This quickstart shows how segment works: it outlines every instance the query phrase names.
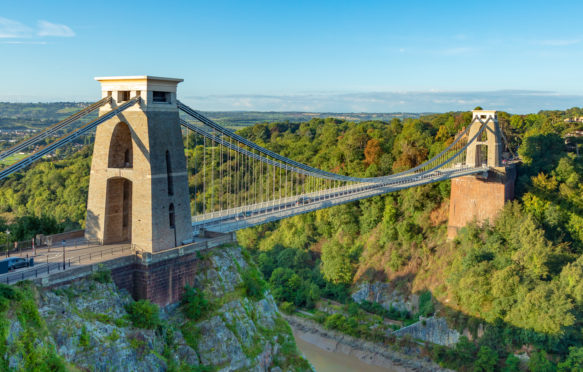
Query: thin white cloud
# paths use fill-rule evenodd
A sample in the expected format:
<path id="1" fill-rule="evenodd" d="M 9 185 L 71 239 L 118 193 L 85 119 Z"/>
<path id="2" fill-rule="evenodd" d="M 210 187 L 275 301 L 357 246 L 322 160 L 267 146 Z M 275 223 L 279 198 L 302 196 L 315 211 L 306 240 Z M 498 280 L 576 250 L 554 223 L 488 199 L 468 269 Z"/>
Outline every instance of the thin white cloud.
<path id="1" fill-rule="evenodd" d="M 29 44 L 38 45 L 45 45 L 48 43 L 44 41 L 2 41 L 0 44 L 22 45 L 26 44 L 31 45 Z"/>
<path id="2" fill-rule="evenodd" d="M 32 36 L 33 30 L 29 27 L 17 21 L 16 21 L 2 17 L 0 17 L 0 38 L 24 38 Z"/>
<path id="3" fill-rule="evenodd" d="M 296 111 L 319 112 L 438 112 L 470 110 L 478 106 L 518 113 L 538 112 L 539 110 L 562 109 L 583 105 L 583 95 L 565 95 L 555 92 L 520 90 L 501 90 L 480 92 L 464 91 L 372 92 L 337 93 L 309 93 L 282 95 L 229 95 L 185 96 L 184 101 L 202 110 L 213 111 L 236 110 L 263 111 Z"/>
<path id="4" fill-rule="evenodd" d="M 57 24 L 42 20 L 38 21 L 38 30 L 37 34 L 42 37 L 46 36 L 61 37 L 71 37 L 75 36 L 75 32 L 69 27 L 65 25 L 61 24 Z"/>

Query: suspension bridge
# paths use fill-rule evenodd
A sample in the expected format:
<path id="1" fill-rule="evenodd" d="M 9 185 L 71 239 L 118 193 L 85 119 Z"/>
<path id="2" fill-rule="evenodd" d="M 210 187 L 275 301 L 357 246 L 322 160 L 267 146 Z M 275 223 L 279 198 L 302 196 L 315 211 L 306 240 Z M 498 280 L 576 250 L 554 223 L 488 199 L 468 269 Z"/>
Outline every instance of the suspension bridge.
<path id="1" fill-rule="evenodd" d="M 88 239 L 99 240 L 106 244 L 130 242 L 145 251 L 156 252 L 191 243 L 201 234 L 226 233 L 309 212 L 425 184 L 472 175 L 487 177 L 489 171 L 503 167 L 502 153 L 505 139 L 499 127 L 495 111 L 474 110 L 471 124 L 455 136 L 443 150 L 423 163 L 403 172 L 377 177 L 359 177 L 333 173 L 289 159 L 254 143 L 217 123 L 177 99 L 177 85 L 183 80 L 148 76 L 95 78 L 102 84 L 102 99 L 56 124 L 0 153 L 0 161 L 20 152 L 29 152 L 28 156 L 0 170 L 0 180 L 24 170 L 32 163 L 87 134 L 95 132 L 94 152 L 92 162 L 85 233 Z M 78 123 L 97 112 L 97 119 Z"/>

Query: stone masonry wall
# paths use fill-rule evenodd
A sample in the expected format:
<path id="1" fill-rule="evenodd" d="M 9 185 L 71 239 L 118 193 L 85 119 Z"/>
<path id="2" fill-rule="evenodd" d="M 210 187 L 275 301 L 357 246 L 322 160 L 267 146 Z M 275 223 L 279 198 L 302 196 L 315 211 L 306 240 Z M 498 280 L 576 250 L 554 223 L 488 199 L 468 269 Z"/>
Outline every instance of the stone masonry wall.
<path id="1" fill-rule="evenodd" d="M 101 265 L 111 271 L 112 278 L 118 288 L 127 290 L 135 300 L 147 299 L 161 306 L 165 306 L 179 301 L 186 284 L 193 285 L 196 275 L 202 270 L 207 269 L 208 260 L 201 260 L 201 255 L 206 254 L 207 249 L 237 241 L 234 233 L 230 233 L 155 254 L 145 252 L 105 261 L 99 264 L 81 266 L 64 271 L 55 272 L 48 277 L 41 278 L 34 280 L 40 285 L 46 288 L 56 288 L 86 277 L 98 269 Z"/>
<path id="2" fill-rule="evenodd" d="M 452 179 L 450 201 L 448 231 L 448 239 L 454 238 L 459 230 L 474 219 L 481 222 L 487 220 L 492 220 L 499 212 L 503 208 L 505 203 L 514 198 L 514 186 L 516 175 L 516 171 L 514 167 L 507 167 L 499 171 L 489 171 L 487 179 L 483 179 L 476 176 L 466 176 Z"/>

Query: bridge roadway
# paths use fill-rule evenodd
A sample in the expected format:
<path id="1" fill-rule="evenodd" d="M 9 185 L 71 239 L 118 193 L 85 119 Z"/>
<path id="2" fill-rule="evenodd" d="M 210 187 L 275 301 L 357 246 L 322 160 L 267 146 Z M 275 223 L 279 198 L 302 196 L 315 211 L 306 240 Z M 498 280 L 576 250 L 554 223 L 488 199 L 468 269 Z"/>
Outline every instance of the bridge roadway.
<path id="1" fill-rule="evenodd" d="M 381 183 L 363 183 L 293 196 L 250 205 L 202 214 L 192 217 L 193 234 L 197 235 L 201 229 L 223 233 L 227 233 L 293 216 L 358 200 L 388 193 L 412 187 L 478 173 L 487 173 L 489 168 L 485 167 L 462 167 L 449 168 L 418 175 L 409 175 L 404 178 L 399 178 Z M 298 205 L 297 200 L 302 197 L 308 197 L 313 200 L 308 203 Z"/>

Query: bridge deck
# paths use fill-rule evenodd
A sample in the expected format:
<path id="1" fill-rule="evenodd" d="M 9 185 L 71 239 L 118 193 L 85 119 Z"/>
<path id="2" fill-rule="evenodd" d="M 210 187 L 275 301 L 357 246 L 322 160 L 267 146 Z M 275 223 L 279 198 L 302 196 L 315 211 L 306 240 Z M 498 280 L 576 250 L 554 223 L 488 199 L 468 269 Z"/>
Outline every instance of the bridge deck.
<path id="1" fill-rule="evenodd" d="M 201 228 L 216 232 L 226 233 L 309 212 L 358 200 L 388 193 L 416 186 L 473 174 L 487 172 L 488 168 L 479 167 L 471 168 L 453 168 L 429 173 L 422 176 L 413 176 L 400 180 L 396 180 L 390 183 L 376 184 L 360 184 L 290 197 L 275 200 L 217 212 L 202 214 L 194 217 L 192 223 L 194 234 L 198 233 Z M 314 201 L 301 205 L 295 205 L 299 197 L 310 197 Z"/>

